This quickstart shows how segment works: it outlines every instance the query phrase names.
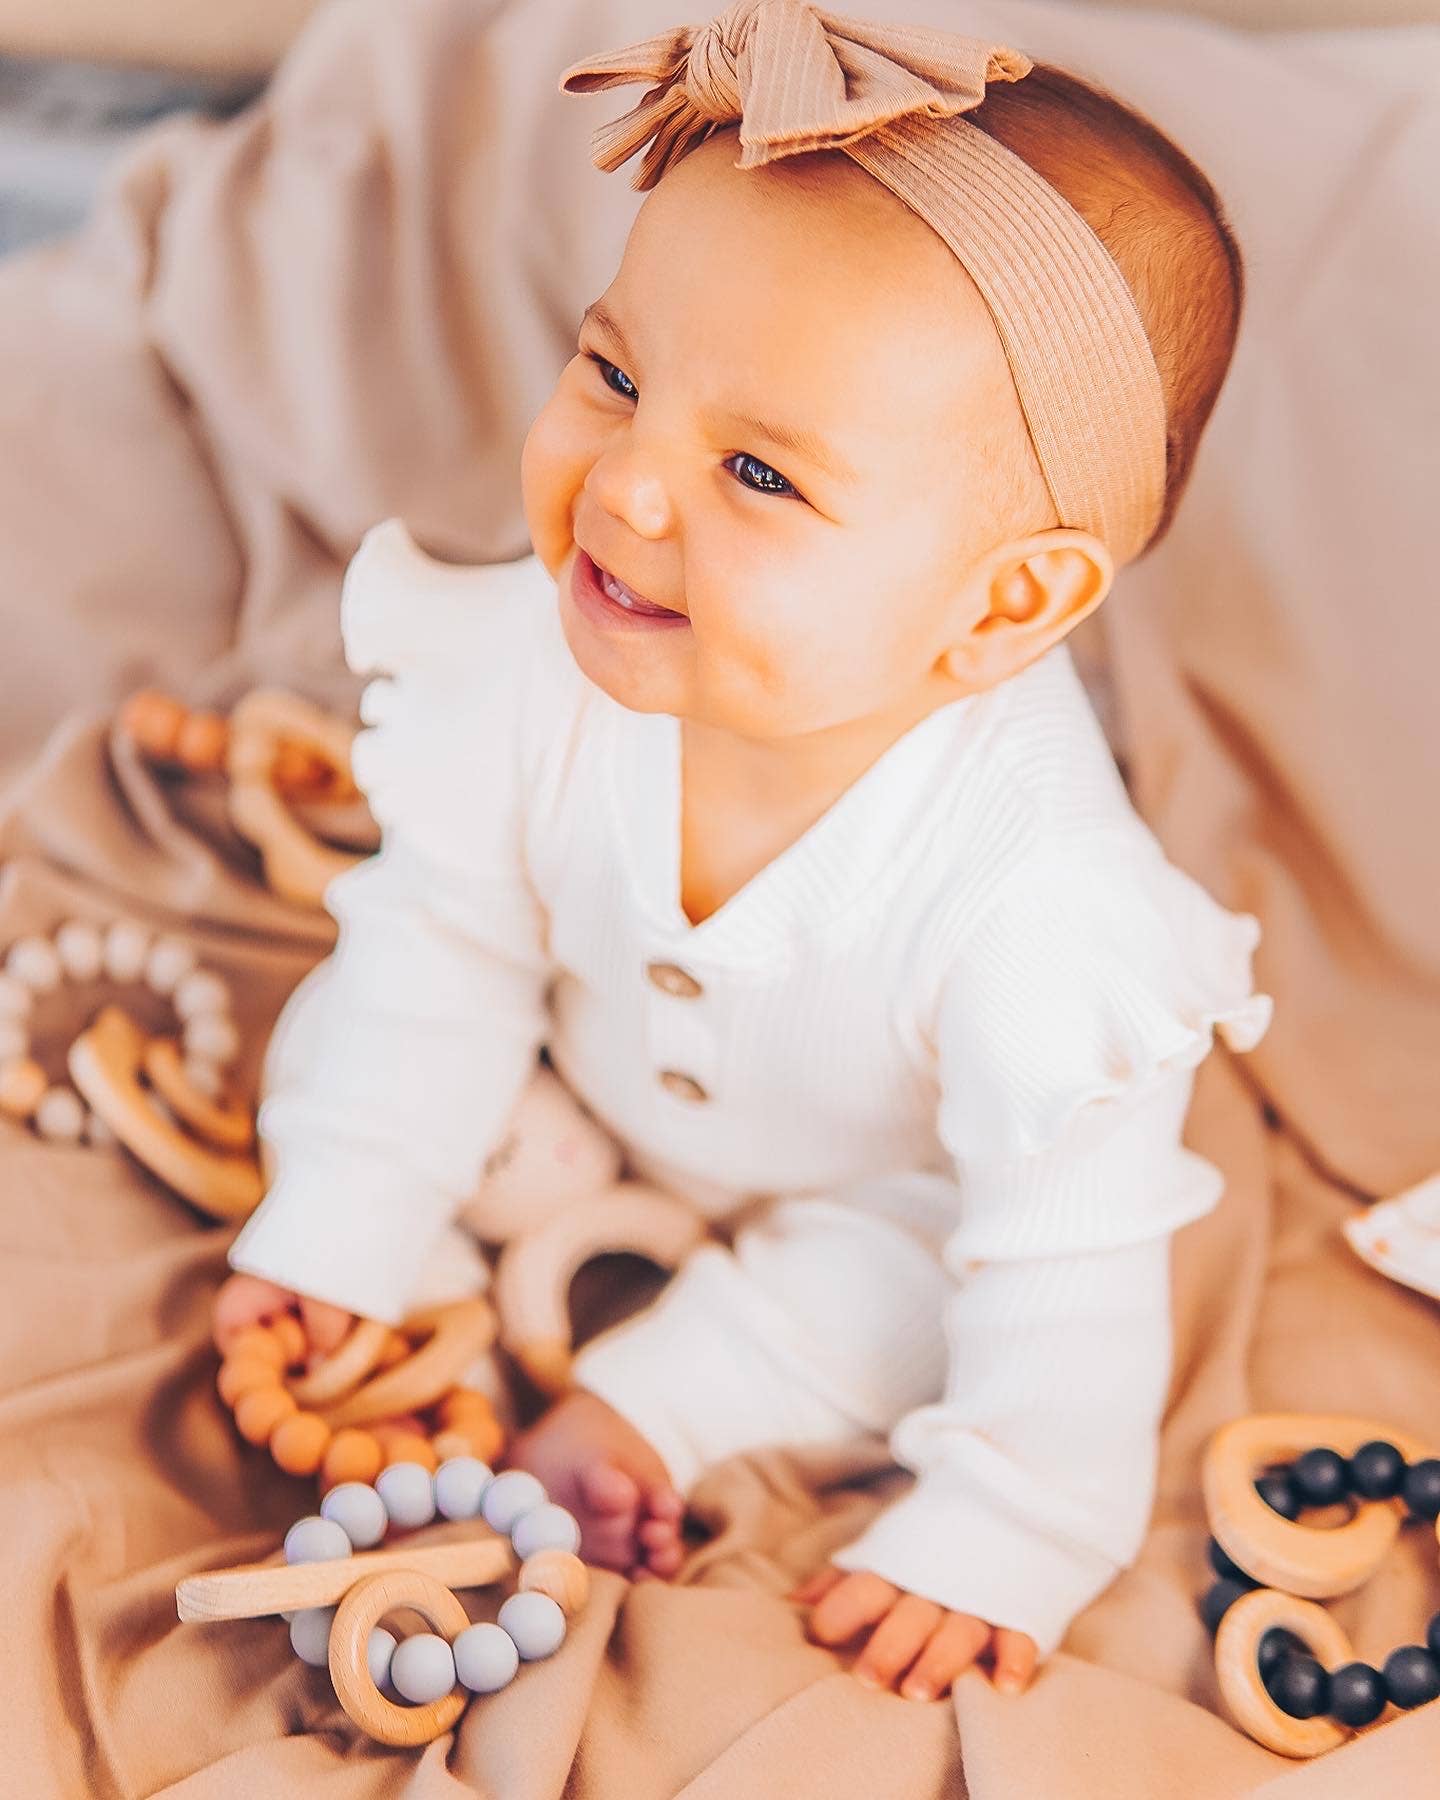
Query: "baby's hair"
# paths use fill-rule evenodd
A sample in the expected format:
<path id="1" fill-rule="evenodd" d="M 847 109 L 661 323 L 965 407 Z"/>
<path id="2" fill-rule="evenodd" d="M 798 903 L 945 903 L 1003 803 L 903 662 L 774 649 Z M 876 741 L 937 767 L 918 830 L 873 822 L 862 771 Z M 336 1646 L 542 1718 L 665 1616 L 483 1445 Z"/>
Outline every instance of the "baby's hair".
<path id="1" fill-rule="evenodd" d="M 1242 257 L 1218 194 L 1201 169 L 1150 121 L 1108 93 L 1057 67 L 1037 62 L 1023 81 L 989 86 L 984 103 L 964 116 L 1025 161 L 1055 187 L 1096 232 L 1127 279 L 1144 322 L 1160 375 L 1167 414 L 1167 472 L 1164 510 L 1147 548 L 1158 542 L 1168 529 L 1192 469 L 1200 438 L 1222 386 L 1234 349 L 1245 292 Z"/>

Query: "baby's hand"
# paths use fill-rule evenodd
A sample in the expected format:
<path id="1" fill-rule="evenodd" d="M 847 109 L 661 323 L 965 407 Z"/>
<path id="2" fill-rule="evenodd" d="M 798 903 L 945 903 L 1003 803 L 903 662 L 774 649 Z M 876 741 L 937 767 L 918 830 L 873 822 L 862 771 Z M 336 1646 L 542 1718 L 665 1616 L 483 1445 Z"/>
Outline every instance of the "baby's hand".
<path id="1" fill-rule="evenodd" d="M 682 1533 L 684 1504 L 672 1486 L 663 1460 L 641 1433 L 595 1394 L 575 1389 L 557 1402 L 511 1446 L 506 1466 L 528 1469 L 542 1481 L 550 1495 L 573 1513 L 582 1527 L 581 1555 L 586 1561 L 627 1575 L 632 1580 L 667 1579 L 679 1570 L 684 1556 Z"/>
<path id="2" fill-rule="evenodd" d="M 850 1671 L 865 1685 L 884 1690 L 903 1676 L 900 1694 L 907 1698 L 930 1701 L 946 1693 L 956 1678 L 989 1647 L 993 1657 L 993 1685 L 1002 1692 L 1020 1692 L 1027 1685 L 1036 1665 L 1037 1647 L 1029 1635 L 1007 1628 L 997 1628 L 970 1614 L 948 1611 L 940 1605 L 904 1591 L 870 1573 L 845 1571 L 826 1565 L 789 1598 L 814 1607 L 807 1626 L 813 1639 L 832 1647 L 843 1644 L 859 1634 L 868 1634 L 868 1643 Z"/>
<path id="3" fill-rule="evenodd" d="M 214 1342 L 223 1358 L 235 1337 L 250 1325 L 266 1323 L 284 1313 L 297 1310 L 313 1355 L 324 1355 L 338 1347 L 349 1331 L 352 1315 L 335 1306 L 284 1289 L 275 1284 L 247 1274 L 237 1273 L 224 1280 L 215 1297 L 212 1324 Z"/>

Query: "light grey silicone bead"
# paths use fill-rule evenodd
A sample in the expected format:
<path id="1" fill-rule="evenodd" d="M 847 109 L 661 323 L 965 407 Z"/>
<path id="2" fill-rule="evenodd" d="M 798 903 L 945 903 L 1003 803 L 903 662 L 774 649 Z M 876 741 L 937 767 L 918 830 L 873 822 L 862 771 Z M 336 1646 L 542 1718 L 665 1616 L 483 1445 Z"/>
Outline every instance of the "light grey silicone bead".
<path id="1" fill-rule="evenodd" d="M 512 1528 L 511 1537 L 514 1552 L 522 1560 L 543 1550 L 554 1549 L 575 1553 L 579 1550 L 581 1535 L 579 1524 L 568 1510 L 552 1502 L 525 1512 Z"/>
<path id="2" fill-rule="evenodd" d="M 418 1463 L 400 1462 L 388 1466 L 376 1477 L 375 1488 L 383 1502 L 390 1521 L 401 1528 L 412 1529 L 429 1523 L 435 1515 L 434 1483 L 431 1473 Z"/>
<path id="3" fill-rule="evenodd" d="M 352 1547 L 350 1540 L 341 1525 L 323 1517 L 312 1515 L 301 1519 L 291 1526 L 284 1539 L 284 1553 L 287 1564 L 306 1563 L 333 1560 L 350 1556 Z"/>
<path id="4" fill-rule="evenodd" d="M 423 1704 L 443 1698 L 455 1687 L 456 1669 L 450 1644 L 443 1638 L 431 1633 L 418 1633 L 407 1637 L 396 1646 L 390 1662 L 390 1680 L 397 1693 L 416 1704 Z"/>
<path id="5" fill-rule="evenodd" d="M 535 1475 L 523 1470 L 511 1470 L 496 1476 L 485 1493 L 482 1509 L 484 1520 L 497 1532 L 509 1533 L 521 1515 L 546 1503 L 547 1497 L 544 1487 Z"/>
<path id="6" fill-rule="evenodd" d="M 496 1621 L 514 1640 L 519 1655 L 526 1661 L 543 1659 L 554 1653 L 564 1640 L 566 1633 L 565 1615 L 560 1606 L 548 1596 L 535 1591 L 525 1591 L 513 1595 L 502 1604 Z"/>
<path id="7" fill-rule="evenodd" d="M 475 1693 L 486 1694 L 498 1691 L 510 1683 L 518 1670 L 520 1657 L 514 1639 L 497 1624 L 480 1623 L 471 1626 L 456 1637 L 452 1647 L 457 1676 L 462 1684 Z"/>
<path id="8" fill-rule="evenodd" d="M 321 1516 L 340 1526 L 355 1550 L 367 1550 L 380 1543 L 385 1535 L 388 1522 L 386 1507 L 379 1494 L 369 1484 L 353 1481 L 340 1484 L 328 1491 L 321 1503 Z"/>
<path id="9" fill-rule="evenodd" d="M 472 1518 L 479 1514 L 486 1491 L 495 1477 L 490 1467 L 474 1456 L 460 1456 L 448 1459 L 439 1467 L 434 1478 L 435 1501 L 439 1512 L 448 1519 L 459 1520 Z"/>
<path id="10" fill-rule="evenodd" d="M 395 1636 L 383 1626 L 377 1626 L 371 1631 L 367 1644 L 367 1666 L 372 1680 L 377 1688 L 383 1689 L 389 1678 L 391 1662 L 397 1643 Z"/>
<path id="11" fill-rule="evenodd" d="M 290 1632 L 292 1647 L 301 1660 L 314 1667 L 325 1667 L 328 1663 L 328 1649 L 331 1626 L 336 1612 L 336 1607 L 307 1608 L 296 1613 L 291 1623 Z"/>

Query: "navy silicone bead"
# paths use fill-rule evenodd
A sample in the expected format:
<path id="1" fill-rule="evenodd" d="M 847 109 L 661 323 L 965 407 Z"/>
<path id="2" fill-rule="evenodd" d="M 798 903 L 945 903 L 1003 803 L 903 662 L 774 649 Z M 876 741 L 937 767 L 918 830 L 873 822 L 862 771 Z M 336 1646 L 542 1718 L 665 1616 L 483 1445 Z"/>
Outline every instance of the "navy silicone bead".
<path id="1" fill-rule="evenodd" d="M 1202 1597 L 1200 1611 L 1208 1630 L 1213 1633 L 1217 1630 L 1222 1618 L 1232 1604 L 1250 1590 L 1250 1584 L 1223 1578 L 1214 1582 Z"/>
<path id="2" fill-rule="evenodd" d="M 1440 1459 L 1426 1458 L 1410 1465 L 1404 1474 L 1401 1491 L 1406 1505 L 1415 1517 L 1426 1520 L 1434 1520 L 1440 1513 Z"/>
<path id="3" fill-rule="evenodd" d="M 1282 1627 L 1273 1627 L 1262 1636 L 1257 1647 L 1257 1665 L 1263 1681 L 1268 1684 L 1269 1678 L 1280 1661 L 1291 1654 L 1306 1652 L 1306 1645 L 1292 1633 Z"/>
<path id="4" fill-rule="evenodd" d="M 1383 1712 L 1387 1703 L 1387 1686 L 1379 1670 L 1362 1661 L 1355 1661 L 1331 1672 L 1329 1679 L 1330 1713 L 1339 1723 L 1355 1728 L 1370 1724 Z"/>
<path id="5" fill-rule="evenodd" d="M 1398 1708 L 1411 1709 L 1440 1696 L 1440 1666 L 1427 1648 L 1419 1645 L 1404 1645 L 1391 1652 L 1383 1667 L 1383 1676 L 1388 1697 Z"/>
<path id="6" fill-rule="evenodd" d="M 1272 1509 L 1288 1520 L 1294 1521 L 1299 1515 L 1302 1507 L 1288 1474 L 1276 1472 L 1261 1476 L 1254 1483 L 1255 1489 Z"/>
<path id="7" fill-rule="evenodd" d="M 1349 1458 L 1349 1480 L 1352 1491 L 1362 1499 L 1382 1499 L 1394 1497 L 1400 1490 L 1406 1467 L 1404 1457 L 1395 1445 L 1385 1440 L 1371 1440 L 1359 1447 Z"/>
<path id="8" fill-rule="evenodd" d="M 1431 1617 L 1426 1630 L 1426 1643 L 1432 1654 L 1440 1660 L 1440 1610 Z"/>
<path id="9" fill-rule="evenodd" d="M 1288 1655 L 1280 1660 L 1265 1685 L 1276 1705 L 1290 1717 L 1305 1719 L 1327 1712 L 1329 1704 L 1329 1680 L 1323 1667 L 1312 1655 Z"/>
<path id="10" fill-rule="evenodd" d="M 1215 1574 L 1219 1578 L 1238 1582 L 1248 1589 L 1258 1585 L 1245 1571 L 1230 1558 L 1216 1539 L 1212 1537 L 1207 1546 L 1208 1559 Z"/>
<path id="11" fill-rule="evenodd" d="M 1312 1507 L 1329 1506 L 1346 1499 L 1349 1487 L 1347 1462 L 1333 1448 L 1317 1447 L 1304 1452 L 1293 1464 L 1290 1472 L 1292 1484 L 1303 1504 Z"/>

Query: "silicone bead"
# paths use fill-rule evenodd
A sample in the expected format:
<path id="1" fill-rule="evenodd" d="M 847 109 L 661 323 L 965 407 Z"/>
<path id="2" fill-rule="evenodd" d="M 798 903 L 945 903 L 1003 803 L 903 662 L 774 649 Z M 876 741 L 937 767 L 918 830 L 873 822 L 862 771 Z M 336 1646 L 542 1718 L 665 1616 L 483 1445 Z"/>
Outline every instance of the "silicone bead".
<path id="1" fill-rule="evenodd" d="M 1348 1489 L 1348 1467 L 1345 1459 L 1330 1447 L 1316 1447 L 1305 1452 L 1294 1461 L 1291 1471 L 1291 1481 L 1303 1504 L 1312 1507 L 1321 1507 L 1335 1504 L 1345 1499 Z"/>
<path id="2" fill-rule="evenodd" d="M 434 1478 L 435 1504 L 444 1517 L 454 1520 L 473 1518 L 480 1513 L 484 1496 L 495 1475 L 488 1465 L 473 1456 L 462 1455 L 449 1459 L 440 1466 Z"/>
<path id="3" fill-rule="evenodd" d="M 264 1361 L 278 1373 L 285 1365 L 280 1343 L 272 1331 L 263 1325 L 250 1325 L 239 1331 L 226 1347 L 226 1359 Z"/>
<path id="4" fill-rule="evenodd" d="M 515 1553 L 522 1560 L 541 1551 L 555 1549 L 574 1553 L 579 1551 L 581 1536 L 580 1526 L 572 1514 L 558 1504 L 551 1502 L 526 1511 L 516 1522 L 511 1533 L 512 1543 Z"/>
<path id="5" fill-rule="evenodd" d="M 372 1433 L 354 1428 L 346 1428 L 335 1434 L 322 1462 L 322 1480 L 328 1487 L 350 1482 L 371 1483 L 381 1471 L 383 1459 L 380 1444 Z"/>
<path id="6" fill-rule="evenodd" d="M 1426 1632 L 1426 1643 L 1432 1654 L 1440 1661 L 1440 1611 L 1437 1611 L 1431 1618 L 1427 1625 Z"/>
<path id="7" fill-rule="evenodd" d="M 498 1475 L 490 1485 L 484 1497 L 482 1510 L 485 1521 L 497 1532 L 509 1534 L 522 1514 L 546 1503 L 547 1495 L 541 1482 L 529 1471 L 511 1470 Z"/>
<path id="8" fill-rule="evenodd" d="M 269 1437 L 270 1453 L 277 1466 L 286 1473 L 297 1476 L 310 1476 L 318 1471 L 332 1434 L 324 1419 L 314 1412 L 300 1411 L 280 1421 Z"/>
<path id="9" fill-rule="evenodd" d="M 278 1371 L 269 1359 L 256 1356 L 240 1357 L 228 1356 L 221 1365 L 217 1379 L 217 1390 L 224 1404 L 233 1409 L 245 1394 L 278 1386 Z"/>
<path id="10" fill-rule="evenodd" d="M 146 755 L 157 760 L 169 760 L 175 755 L 179 735 L 186 718 L 186 708 L 174 697 L 152 690 L 145 690 L 135 694 L 125 703 L 120 716 L 120 723 Z"/>
<path id="11" fill-rule="evenodd" d="M 389 1680 L 391 1663 L 397 1644 L 395 1636 L 383 1626 L 376 1626 L 372 1630 L 367 1641 L 366 1657 L 368 1670 L 372 1680 L 377 1688 L 383 1689 Z"/>
<path id="12" fill-rule="evenodd" d="M 147 956 L 144 972 L 145 983 L 158 995 L 169 998 L 181 980 L 195 969 L 198 960 L 192 947 L 179 938 L 166 936 L 156 940 Z"/>
<path id="13" fill-rule="evenodd" d="M 0 1017 L 26 1020 L 32 1015 L 35 995 L 27 986 L 8 973 L 0 973 Z"/>
<path id="14" fill-rule="evenodd" d="M 1384 1710 L 1387 1703 L 1386 1684 L 1379 1671 L 1363 1661 L 1355 1661 L 1331 1672 L 1329 1679 L 1330 1711 L 1337 1722 L 1355 1728 L 1372 1723 Z"/>
<path id="15" fill-rule="evenodd" d="M 175 736 L 174 754 L 185 767 L 195 773 L 217 772 L 223 766 L 228 742 L 228 724 L 219 714 L 208 710 L 196 710 L 183 719 Z"/>
<path id="16" fill-rule="evenodd" d="M 498 1691 L 512 1681 L 519 1667 L 520 1657 L 514 1639 L 497 1624 L 479 1623 L 462 1632 L 455 1638 L 452 1648 L 456 1675 L 464 1686 L 475 1693 L 486 1694 Z"/>
<path id="17" fill-rule="evenodd" d="M 8 974 L 34 994 L 48 994 L 60 987 L 63 976 L 63 968 L 54 944 L 48 939 L 35 934 L 19 940 L 12 945 L 8 953 L 5 966 Z"/>
<path id="18" fill-rule="evenodd" d="M 1440 1459 L 1426 1458 L 1411 1464 L 1404 1474 L 1401 1491 L 1407 1508 L 1418 1518 L 1432 1520 L 1440 1513 Z"/>
<path id="19" fill-rule="evenodd" d="M 385 1536 L 388 1520 L 385 1504 L 373 1486 L 356 1481 L 347 1481 L 331 1489 L 322 1500 L 320 1511 L 323 1518 L 338 1525 L 356 1550 L 367 1550 L 379 1544 Z"/>
<path id="20" fill-rule="evenodd" d="M 327 1517 L 308 1515 L 292 1525 L 286 1535 L 283 1548 L 286 1564 L 297 1564 L 337 1560 L 351 1556 L 351 1541 L 341 1524 Z"/>
<path id="21" fill-rule="evenodd" d="M 230 991 L 225 981 L 217 974 L 209 970 L 197 969 L 184 976 L 174 991 L 173 1002 L 177 1016 L 187 1023 L 191 1018 L 210 1013 L 228 1013 L 231 1009 Z"/>
<path id="22" fill-rule="evenodd" d="M 1298 1518 L 1301 1508 L 1298 1497 L 1288 1476 L 1279 1472 L 1263 1476 L 1253 1483 L 1256 1490 L 1270 1508 L 1292 1522 Z"/>
<path id="23" fill-rule="evenodd" d="M 1263 1681 L 1267 1680 L 1278 1664 L 1284 1657 L 1293 1653 L 1308 1653 L 1305 1644 L 1290 1631 L 1277 1627 L 1266 1632 L 1257 1646 L 1257 1665 Z"/>
<path id="24" fill-rule="evenodd" d="M 566 1634 L 565 1615 L 560 1606 L 546 1595 L 533 1591 L 515 1593 L 503 1603 L 497 1616 L 498 1625 L 512 1637 L 521 1658 L 527 1661 L 540 1660 L 554 1653 L 563 1642 Z"/>
<path id="25" fill-rule="evenodd" d="M 1221 1620 L 1232 1604 L 1250 1590 L 1249 1584 L 1223 1578 L 1213 1583 L 1202 1598 L 1200 1611 L 1207 1628 L 1213 1633 L 1217 1630 Z"/>
<path id="26" fill-rule="evenodd" d="M 1408 1710 L 1440 1697 L 1440 1667 L 1427 1648 L 1419 1645 L 1405 1645 L 1393 1650 L 1384 1663 L 1382 1674 L 1389 1699 L 1398 1707 Z"/>
<path id="27" fill-rule="evenodd" d="M 76 1142 L 82 1137 L 85 1121 L 85 1107 L 76 1094 L 67 1087 L 53 1086 L 44 1093 L 37 1104 L 33 1117 L 36 1128 L 44 1138 L 57 1142 Z"/>
<path id="28" fill-rule="evenodd" d="M 103 939 L 98 927 L 86 921 L 70 920 L 60 926 L 54 937 L 55 947 L 66 977 L 73 982 L 80 984 L 94 983 L 103 970 Z"/>
<path id="29" fill-rule="evenodd" d="M 132 982 L 139 979 L 149 952 L 151 937 L 150 933 L 137 923 L 129 920 L 118 920 L 107 929 L 104 941 L 104 967 L 106 975 L 116 982 Z"/>
<path id="30" fill-rule="evenodd" d="M 414 1529 L 429 1523 L 435 1516 L 434 1484 L 432 1474 L 418 1463 L 397 1462 L 383 1469 L 375 1481 L 375 1488 L 383 1502 L 390 1521 L 401 1528 Z"/>
<path id="31" fill-rule="evenodd" d="M 186 1022 L 183 1035 L 185 1057 L 210 1061 L 225 1067 L 234 1061 L 240 1050 L 240 1037 L 233 1020 L 226 1014 L 203 1013 Z"/>
<path id="32" fill-rule="evenodd" d="M 1237 1581 L 1248 1587 L 1255 1585 L 1245 1571 L 1230 1558 L 1213 1536 L 1209 1541 L 1207 1548 L 1208 1559 L 1217 1577 L 1227 1580 Z"/>
<path id="33" fill-rule="evenodd" d="M 433 1474 L 438 1466 L 438 1458 L 429 1440 L 412 1429 L 381 1425 L 376 1427 L 375 1435 L 381 1447 L 384 1466 L 406 1463 L 413 1463 Z"/>
<path id="34" fill-rule="evenodd" d="M 1314 1657 L 1307 1655 L 1290 1655 L 1279 1661 L 1265 1685 L 1278 1708 L 1292 1718 L 1306 1719 L 1328 1711 L 1328 1679 L 1324 1668 Z"/>
<path id="35" fill-rule="evenodd" d="M 443 1638 L 432 1633 L 417 1633 L 406 1638 L 396 1646 L 390 1662 L 390 1680 L 397 1693 L 416 1704 L 425 1704 L 442 1698 L 452 1690 L 456 1681 L 456 1668 L 450 1644 Z"/>
<path id="36" fill-rule="evenodd" d="M 17 1058 L 6 1062 L 0 1069 L 0 1110 L 12 1117 L 26 1119 L 31 1117 L 47 1089 L 48 1079 L 40 1065 L 28 1058 Z"/>
<path id="37" fill-rule="evenodd" d="M 185 1076 L 193 1088 L 207 1099 L 218 1100 L 224 1085 L 224 1075 L 218 1064 L 208 1059 L 197 1057 L 187 1057 L 181 1062 Z"/>
<path id="38" fill-rule="evenodd" d="M 308 1353 L 308 1339 L 302 1325 L 292 1314 L 284 1313 L 273 1319 L 268 1328 L 280 1348 L 283 1366 L 288 1368 L 303 1361 Z"/>
<path id="39" fill-rule="evenodd" d="M 327 1667 L 330 1632 L 336 1610 L 335 1606 L 304 1609 L 295 1613 L 290 1626 L 290 1638 L 293 1649 L 301 1660 L 314 1667 Z"/>
<path id="40" fill-rule="evenodd" d="M 8 1062 L 26 1057 L 30 1047 L 30 1031 L 24 1022 L 14 1019 L 0 1018 L 0 1062 Z"/>
<path id="41" fill-rule="evenodd" d="M 1348 1460 L 1349 1484 L 1356 1496 L 1367 1499 L 1382 1499 L 1394 1497 L 1400 1490 L 1406 1466 L 1404 1457 L 1395 1445 L 1385 1440 L 1371 1440 L 1357 1449 Z"/>
<path id="42" fill-rule="evenodd" d="M 255 1446 L 267 1443 L 276 1426 L 285 1418 L 298 1411 L 298 1406 L 292 1395 L 279 1386 L 253 1390 L 243 1395 L 234 1408 L 235 1423 L 242 1437 Z"/>

